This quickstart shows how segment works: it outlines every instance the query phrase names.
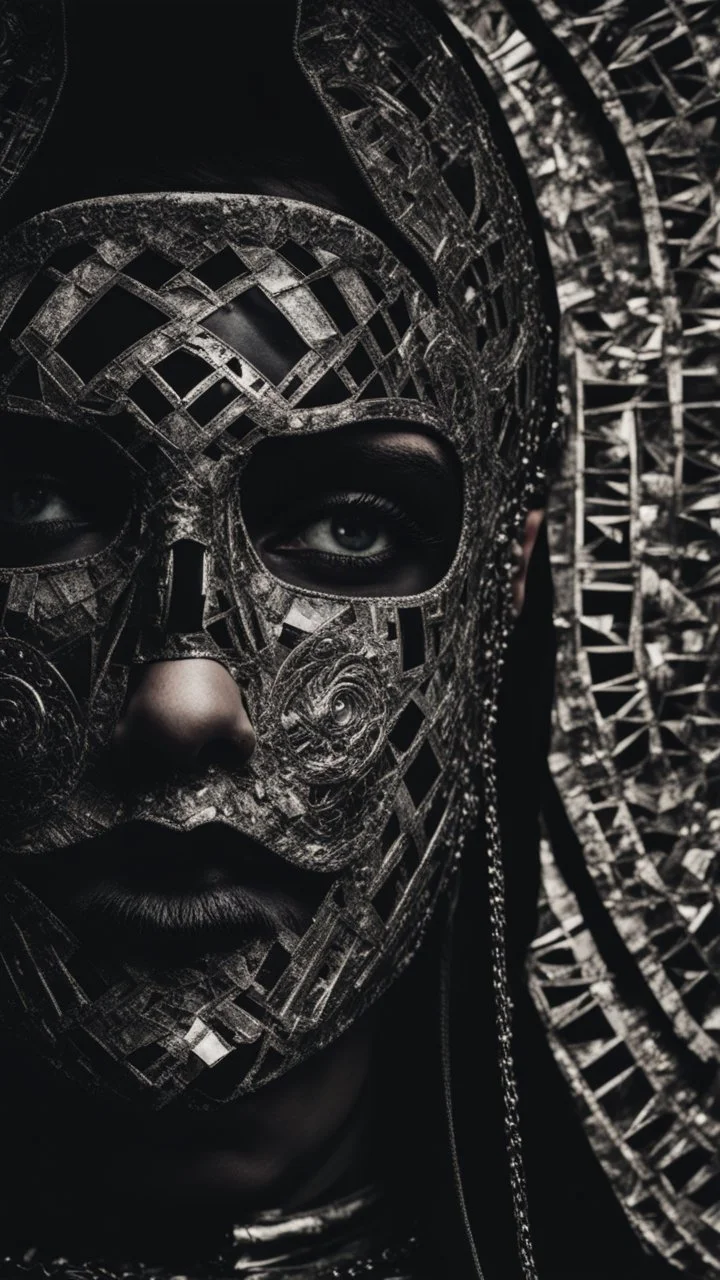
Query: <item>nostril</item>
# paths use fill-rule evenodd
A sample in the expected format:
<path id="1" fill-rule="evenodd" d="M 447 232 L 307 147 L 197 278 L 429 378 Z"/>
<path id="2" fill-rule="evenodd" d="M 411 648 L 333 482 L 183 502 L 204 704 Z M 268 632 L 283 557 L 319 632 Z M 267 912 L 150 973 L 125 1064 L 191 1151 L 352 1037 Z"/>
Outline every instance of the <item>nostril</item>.
<path id="1" fill-rule="evenodd" d="M 127 759 L 137 751 L 147 762 L 152 757 L 155 768 L 184 766 L 196 768 L 200 762 L 218 761 L 247 762 L 255 748 L 255 736 L 244 705 L 241 691 L 226 668 L 212 659 L 198 658 L 153 662 L 142 668 L 132 683 L 127 703 L 115 730 L 114 745 Z"/>

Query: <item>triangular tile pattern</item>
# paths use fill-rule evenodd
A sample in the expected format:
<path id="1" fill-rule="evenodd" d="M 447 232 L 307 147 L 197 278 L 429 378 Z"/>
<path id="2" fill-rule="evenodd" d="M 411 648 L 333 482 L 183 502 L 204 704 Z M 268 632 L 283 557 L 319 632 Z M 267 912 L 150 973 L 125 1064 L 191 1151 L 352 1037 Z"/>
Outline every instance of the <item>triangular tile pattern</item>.
<path id="1" fill-rule="evenodd" d="M 531 962 L 531 983 L 555 1052 L 573 1088 L 597 1152 L 638 1232 L 681 1269 L 720 1270 L 720 1090 L 720 919 L 717 902 L 720 698 L 717 651 L 720 509 L 717 213 L 718 127 L 718 8 L 706 3 L 534 3 L 589 85 L 625 154 L 624 172 L 619 177 L 563 86 L 562 67 L 548 68 L 501 4 L 448 0 L 448 7 L 498 90 L 534 183 L 554 262 L 563 314 L 566 456 L 549 515 L 561 646 L 552 761 L 555 778 L 602 900 L 648 993 L 645 1004 L 630 1007 L 621 995 L 551 854 L 545 850 L 543 914 Z M 662 1034 L 647 1012 L 659 1005 L 666 1024 Z"/>

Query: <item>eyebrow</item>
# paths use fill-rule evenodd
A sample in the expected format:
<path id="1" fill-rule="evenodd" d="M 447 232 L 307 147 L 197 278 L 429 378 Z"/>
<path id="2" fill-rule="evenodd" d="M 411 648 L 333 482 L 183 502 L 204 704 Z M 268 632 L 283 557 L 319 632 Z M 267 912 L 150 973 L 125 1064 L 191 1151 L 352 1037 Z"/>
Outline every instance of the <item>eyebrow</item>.
<path id="1" fill-rule="evenodd" d="M 354 427 L 337 431 L 290 437 L 274 437 L 273 442 L 279 452 L 302 453 L 311 452 L 314 458 L 329 468 L 344 461 L 348 451 L 354 455 L 359 465 L 388 468 L 392 472 L 412 473 L 413 477 L 446 483 L 448 479 L 460 479 L 459 461 L 452 446 L 428 435 L 420 430 L 404 429 L 398 432 L 383 426 L 371 429 Z"/>
<path id="2" fill-rule="evenodd" d="M 380 456 L 386 461 L 436 469 L 445 469 L 452 464 L 453 456 L 449 447 L 444 447 L 424 433 L 404 431 L 398 434 L 382 429 L 378 432 L 359 433 L 355 436 L 349 436 L 344 443 L 360 452 L 369 451 L 376 457 Z"/>
<path id="3" fill-rule="evenodd" d="M 244 475 L 246 484 L 250 474 L 255 476 L 244 493 L 243 506 L 247 516 L 254 509 L 262 513 L 261 519 L 271 519 L 294 502 L 299 494 L 309 498 L 335 488 L 374 491 L 392 500 L 401 491 L 404 502 L 412 498 L 415 509 L 453 526 L 460 516 L 463 491 L 462 471 L 455 451 L 448 442 L 430 436 L 421 430 L 407 429 L 403 422 L 403 429 L 396 432 L 382 424 L 369 428 L 354 426 L 325 432 L 267 438 L 257 448 Z"/>

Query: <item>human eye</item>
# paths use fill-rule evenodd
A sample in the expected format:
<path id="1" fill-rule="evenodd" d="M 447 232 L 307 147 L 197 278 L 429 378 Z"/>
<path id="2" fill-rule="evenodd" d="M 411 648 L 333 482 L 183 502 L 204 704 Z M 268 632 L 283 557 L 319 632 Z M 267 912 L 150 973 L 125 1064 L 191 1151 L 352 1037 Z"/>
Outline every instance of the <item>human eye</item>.
<path id="1" fill-rule="evenodd" d="M 122 475 L 94 448 L 55 427 L 50 437 L 44 427 L 33 431 L 32 423 L 15 436 L 9 433 L 0 452 L 0 567 L 32 567 L 66 562 L 93 555 L 107 545 L 122 522 L 125 497 Z"/>
<path id="2" fill-rule="evenodd" d="M 283 527 L 266 537 L 263 544 L 265 555 L 276 561 L 282 560 L 311 577 L 333 583 L 366 584 L 376 580 L 386 580 L 414 555 L 421 555 L 423 548 L 430 548 L 438 541 L 430 528 L 424 528 L 401 506 L 377 494 L 342 492 L 321 497 L 297 510 L 289 510 L 283 518 Z"/>
<path id="3" fill-rule="evenodd" d="M 88 523 L 87 514 L 76 499 L 64 489 L 62 482 L 51 476 L 39 475 L 15 475 L 6 478 L 0 487 L 0 522 L 5 525 L 13 525 L 19 529 L 59 523 L 85 527 Z"/>
<path id="4" fill-rule="evenodd" d="M 11 473 L 0 483 L 0 558 L 4 564 L 32 563 L 38 564 L 71 559 L 95 549 L 93 536 L 97 517 L 91 506 L 60 479 L 51 475 Z"/>
<path id="5" fill-rule="evenodd" d="M 462 487 L 454 457 L 443 444 L 415 430 L 390 429 L 382 425 L 344 428 L 328 435 L 269 439 L 257 447 L 240 479 L 241 512 L 247 535 L 262 563 L 280 580 L 309 589 L 329 591 L 334 594 L 371 596 L 420 594 L 440 581 L 450 566 L 458 545 L 462 513 Z"/>

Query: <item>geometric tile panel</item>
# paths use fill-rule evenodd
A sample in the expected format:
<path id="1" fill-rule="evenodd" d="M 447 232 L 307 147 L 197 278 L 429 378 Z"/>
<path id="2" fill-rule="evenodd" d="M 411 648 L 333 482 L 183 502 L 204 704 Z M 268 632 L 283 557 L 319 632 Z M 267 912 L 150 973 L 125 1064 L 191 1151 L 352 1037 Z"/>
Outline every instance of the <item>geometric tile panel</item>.
<path id="1" fill-rule="evenodd" d="M 720 1118 L 720 921 L 716 854 L 720 829 L 720 684 L 717 640 L 720 524 L 720 406 L 717 393 L 719 292 L 717 231 L 720 89 L 711 55 L 720 37 L 716 8 L 706 3 L 627 5 L 605 0 L 587 4 L 535 0 L 536 11 L 560 41 L 557 66 L 545 65 L 501 3 L 451 0 L 446 5 L 494 82 L 531 175 L 551 251 L 563 315 L 563 391 L 566 447 L 549 514 L 560 647 L 551 768 L 600 900 L 646 986 L 648 1004 L 661 1008 L 669 1036 L 663 1051 L 642 1037 L 643 1007 L 627 1006 L 610 973 L 593 970 L 592 939 L 578 914 L 568 934 L 568 889 L 546 850 L 543 919 L 530 967 L 533 989 L 559 1062 L 568 1077 L 600 1159 L 639 1234 L 680 1266 L 720 1271 L 720 1184 L 712 1153 Z M 572 75 L 583 77 L 596 111 L 578 110 Z M 714 1082 L 705 1097 L 692 1092 L 697 1074 Z M 563 961 L 546 960 L 557 940 L 565 949 Z M 654 1118 L 668 1116 L 662 1141 Z"/>

